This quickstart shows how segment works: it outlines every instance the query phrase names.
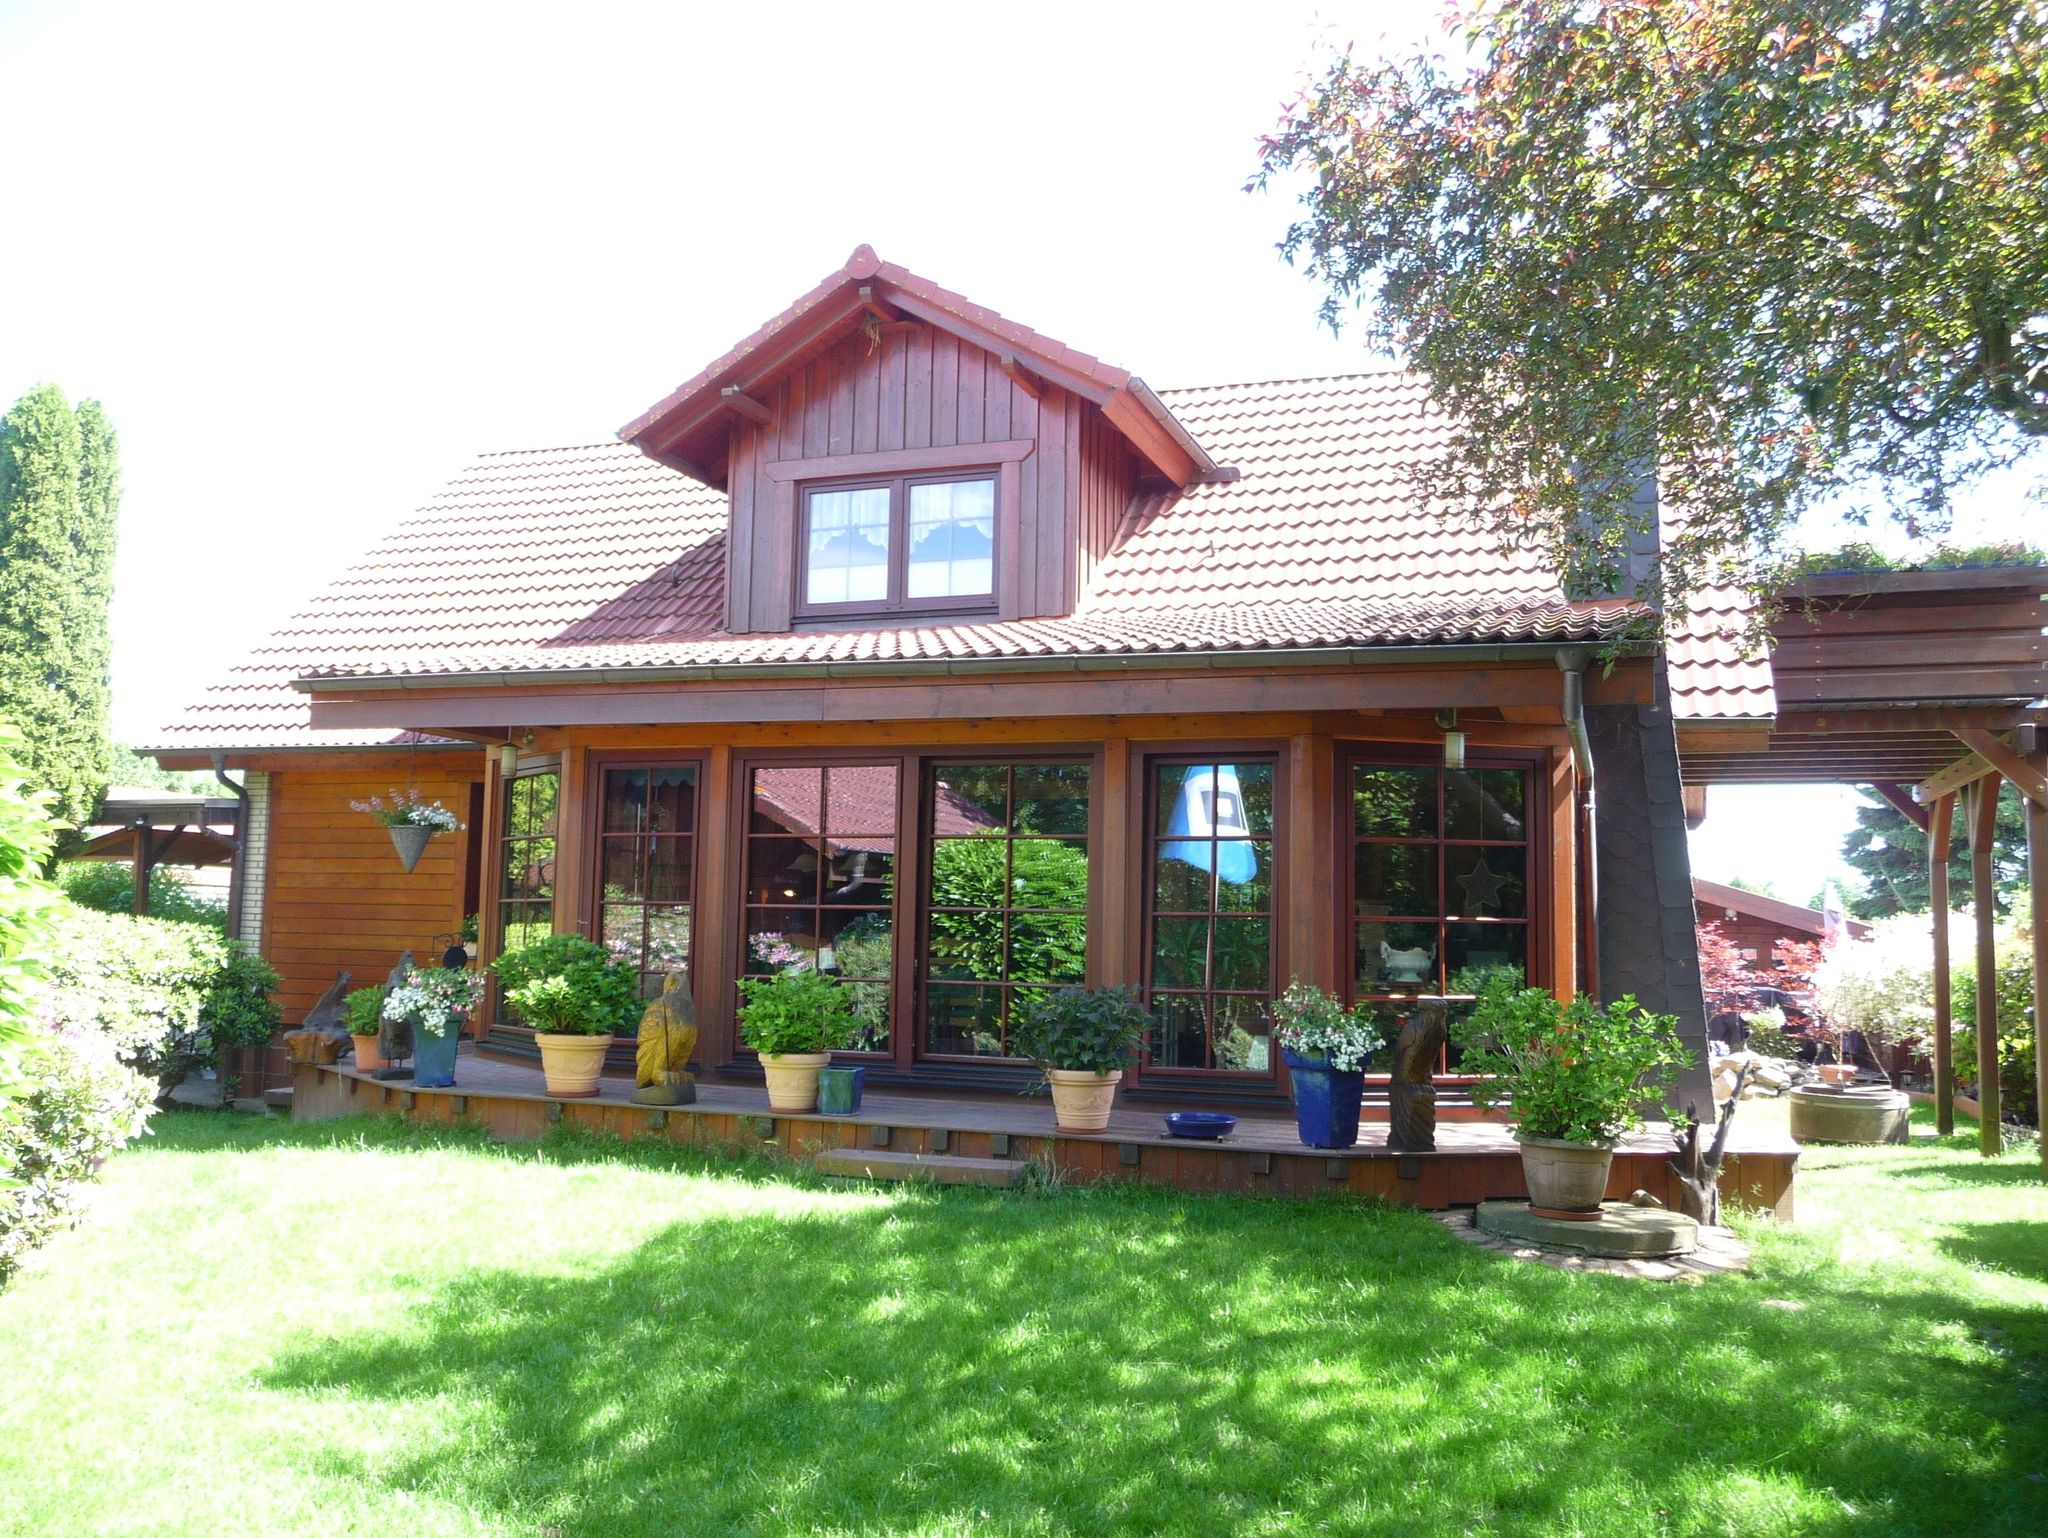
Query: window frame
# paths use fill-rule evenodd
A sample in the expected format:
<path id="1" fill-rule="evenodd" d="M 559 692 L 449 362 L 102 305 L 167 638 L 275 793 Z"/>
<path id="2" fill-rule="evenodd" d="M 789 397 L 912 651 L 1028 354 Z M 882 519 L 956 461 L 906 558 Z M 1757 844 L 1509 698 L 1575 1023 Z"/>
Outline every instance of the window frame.
<path id="1" fill-rule="evenodd" d="M 991 616 L 997 613 L 1002 578 L 1000 529 L 1005 481 L 1002 463 L 975 463 L 954 467 L 825 477 L 801 482 L 794 487 L 792 616 L 797 622 L 849 618 L 889 618 L 903 616 Z M 909 505 L 912 486 L 984 481 L 990 486 L 991 514 L 990 583 L 988 593 L 912 599 L 907 593 L 909 556 Z M 887 593 L 884 599 L 821 603 L 808 600 L 810 505 L 813 494 L 883 488 L 889 492 Z"/>
<path id="2" fill-rule="evenodd" d="M 695 771 L 695 825 L 688 834 L 691 860 L 690 894 L 685 902 L 690 914 L 691 936 L 688 961 L 683 974 L 694 994 L 701 974 L 701 937 L 705 899 L 701 877 L 702 851 L 706 835 L 708 762 L 701 752 L 687 750 L 680 752 L 640 752 L 593 755 L 588 764 L 589 805 L 584 822 L 588 875 L 588 918 L 578 930 L 605 946 L 606 908 L 625 904 L 609 904 L 605 896 L 605 856 L 612 842 L 628 838 L 675 837 L 679 835 L 650 835 L 646 829 L 631 835 L 609 832 L 605 825 L 605 788 L 608 776 L 617 771 L 688 769 Z M 677 903 L 651 903 L 643 897 L 630 902 L 641 909 L 643 939 L 646 932 L 647 910 L 652 907 L 675 907 Z M 641 971 L 643 990 L 648 977 L 662 974 Z"/>

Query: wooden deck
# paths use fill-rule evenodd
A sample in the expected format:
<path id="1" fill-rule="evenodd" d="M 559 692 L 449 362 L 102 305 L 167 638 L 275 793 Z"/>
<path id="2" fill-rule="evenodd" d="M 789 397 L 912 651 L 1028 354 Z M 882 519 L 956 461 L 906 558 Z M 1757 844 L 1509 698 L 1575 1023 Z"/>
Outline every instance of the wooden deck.
<path id="1" fill-rule="evenodd" d="M 607 1075 L 596 1098 L 566 1100 L 546 1096 L 538 1067 L 479 1056 L 465 1043 L 452 1089 L 417 1089 L 408 1081 L 378 1081 L 347 1066 L 294 1066 L 293 1119 L 315 1121 L 356 1114 L 399 1114 L 428 1125 L 479 1125 L 500 1139 L 533 1139 L 558 1123 L 619 1135 L 728 1145 L 771 1142 L 800 1159 L 828 1149 L 874 1149 L 1051 1163 L 1072 1179 L 1128 1178 L 1198 1191 L 1308 1196 L 1348 1193 L 1432 1210 L 1524 1195 L 1518 1150 L 1504 1123 L 1471 1120 L 1440 1123 L 1435 1153 L 1402 1155 L 1386 1148 L 1387 1124 L 1363 1124 L 1358 1146 L 1334 1152 L 1302 1146 L 1291 1117 L 1243 1114 L 1230 1138 L 1211 1144 L 1167 1136 L 1158 1109 L 1117 1108 L 1108 1131 L 1097 1137 L 1054 1132 L 1049 1101 L 1039 1098 L 871 1090 L 854 1116 L 771 1114 L 761 1087 L 700 1081 L 696 1104 L 665 1109 L 633 1104 L 629 1075 Z M 1797 1145 L 1744 1134 L 1738 1120 L 1721 1180 L 1725 1198 L 1790 1219 Z M 1669 1129 L 1656 1123 L 1617 1151 L 1608 1195 L 1620 1199 L 1642 1188 L 1675 1207 L 1677 1186 L 1665 1165 L 1671 1145 Z"/>

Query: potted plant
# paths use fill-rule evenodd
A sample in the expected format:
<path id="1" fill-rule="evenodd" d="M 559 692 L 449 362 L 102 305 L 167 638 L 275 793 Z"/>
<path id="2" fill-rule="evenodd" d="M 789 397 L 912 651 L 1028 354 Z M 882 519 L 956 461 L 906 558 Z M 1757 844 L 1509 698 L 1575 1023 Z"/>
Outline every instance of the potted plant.
<path id="1" fill-rule="evenodd" d="M 405 870 L 409 873 L 415 868 L 428 842 L 439 833 L 459 830 L 464 825 L 439 802 L 425 802 L 414 788 L 402 793 L 392 789 L 388 803 L 383 797 L 372 796 L 368 800 L 351 802 L 352 809 L 367 814 L 387 828 Z"/>
<path id="2" fill-rule="evenodd" d="M 1132 987 L 1064 988 L 1029 999 L 1011 1021 L 1011 1048 L 1040 1067 L 1052 1095 L 1057 1132 L 1097 1133 L 1107 1129 L 1119 1081 L 1153 1022 Z"/>
<path id="3" fill-rule="evenodd" d="M 1357 1142 L 1365 1070 L 1373 1052 L 1384 1044 L 1384 1036 L 1365 1008 L 1348 1009 L 1333 995 L 1296 978 L 1271 1006 L 1276 1036 L 1288 1067 L 1300 1140 L 1310 1148 L 1349 1148 Z"/>
<path id="4" fill-rule="evenodd" d="M 829 1063 L 831 1051 L 848 1043 L 855 1025 L 850 1000 L 836 979 L 807 967 L 791 967 L 770 977 L 743 979 L 739 985 L 743 1000 L 738 1019 L 742 1040 L 759 1054 L 766 1078 L 770 1110 L 807 1113 L 817 1109 L 819 1071 Z"/>
<path id="5" fill-rule="evenodd" d="M 1456 1033 L 1464 1051 L 1461 1069 L 1477 1077 L 1470 1091 L 1473 1102 L 1488 1108 L 1507 1105 L 1513 1114 L 1531 1206 L 1558 1213 L 1597 1216 L 1605 1193 L 1614 1145 L 1623 1133 L 1642 1124 L 1642 1105 L 1662 1095 L 1683 1055 L 1675 1037 L 1676 1017 L 1652 1015 L 1628 995 L 1604 1007 L 1582 994 L 1564 1003 L 1546 990 L 1518 988 L 1504 978 L 1489 985 Z"/>
<path id="6" fill-rule="evenodd" d="M 389 1066 L 379 1049 L 378 1025 L 381 1018 L 385 989 L 379 984 L 351 990 L 345 997 L 343 1007 L 344 1022 L 353 1044 L 354 1063 L 357 1071 L 370 1072 Z"/>
<path id="7" fill-rule="evenodd" d="M 452 1087 L 460 1031 L 482 996 L 483 976 L 458 968 L 413 968 L 385 997 L 381 1011 L 382 1018 L 409 1021 L 414 1030 L 414 1084 L 420 1088 Z"/>
<path id="8" fill-rule="evenodd" d="M 635 969 L 614 961 L 601 945 L 577 935 L 552 935 L 507 952 L 491 964 L 504 990 L 504 1001 L 521 1023 L 534 1030 L 549 1094 L 561 1097 L 595 1096 L 606 1050 L 616 1035 L 633 1029 L 643 1009 Z"/>

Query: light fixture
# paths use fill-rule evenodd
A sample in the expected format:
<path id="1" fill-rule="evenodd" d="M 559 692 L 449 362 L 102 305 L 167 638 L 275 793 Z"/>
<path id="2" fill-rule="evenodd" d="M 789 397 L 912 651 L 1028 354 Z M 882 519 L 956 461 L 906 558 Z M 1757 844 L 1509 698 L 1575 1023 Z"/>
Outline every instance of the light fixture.
<path id="1" fill-rule="evenodd" d="M 501 744 L 498 749 L 499 769 L 503 777 L 510 778 L 516 775 L 519 757 L 519 746 L 510 740 Z"/>
<path id="2" fill-rule="evenodd" d="M 1439 710 L 1436 714 L 1436 722 L 1443 732 L 1443 764 L 1446 769 L 1459 770 L 1464 769 L 1466 737 L 1464 732 L 1457 728 L 1457 712 L 1455 708 Z"/>

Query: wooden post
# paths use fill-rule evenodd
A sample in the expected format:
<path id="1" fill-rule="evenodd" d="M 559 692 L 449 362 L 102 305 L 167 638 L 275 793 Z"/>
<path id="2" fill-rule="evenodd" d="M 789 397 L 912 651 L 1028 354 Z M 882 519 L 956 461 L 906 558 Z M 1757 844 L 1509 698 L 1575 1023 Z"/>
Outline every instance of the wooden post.
<path id="1" fill-rule="evenodd" d="M 2048 1019 L 2048 805 L 2031 795 L 2023 797 L 2026 815 L 2029 886 L 2032 901 L 2031 938 L 2031 971 L 2036 1069 L 2036 1125 L 2044 1130 L 2037 1141 L 2044 1179 L 2048 1179 L 2048 1039 L 2042 1023 Z M 2048 754 L 2036 757 L 2036 764 L 2048 763 Z"/>
<path id="2" fill-rule="evenodd" d="M 1998 1053 L 1997 986 L 1995 947 L 1995 891 L 1992 854 L 2001 777 L 1995 772 L 1978 779 L 1972 787 L 1970 828 L 1976 965 L 1975 990 L 1980 1152 L 1988 1157 L 2002 1151 L 2002 1137 Z"/>
<path id="3" fill-rule="evenodd" d="M 133 829 L 134 842 L 132 912 L 139 916 L 147 916 L 150 911 L 150 878 L 153 865 L 152 829 L 147 820 L 135 822 Z"/>
<path id="4" fill-rule="evenodd" d="M 1938 798 L 1933 805 L 1928 840 L 1933 956 L 1932 980 L 1933 1034 L 1933 1064 L 1938 1132 L 1945 1137 L 1954 1132 L 1954 1080 L 1952 1054 L 1951 962 L 1949 938 L 1951 910 L 1949 868 L 1956 796 L 1951 792 Z"/>

